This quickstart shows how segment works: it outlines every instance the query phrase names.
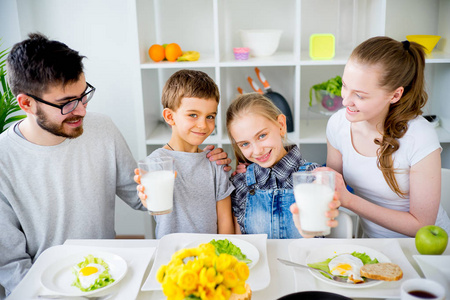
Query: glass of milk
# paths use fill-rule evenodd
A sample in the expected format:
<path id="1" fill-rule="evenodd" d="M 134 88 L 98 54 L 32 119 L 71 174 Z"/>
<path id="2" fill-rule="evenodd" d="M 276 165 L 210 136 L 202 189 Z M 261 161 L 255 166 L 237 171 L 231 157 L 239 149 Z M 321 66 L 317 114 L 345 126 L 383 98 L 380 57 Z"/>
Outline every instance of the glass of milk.
<path id="1" fill-rule="evenodd" d="M 159 157 L 155 158 L 147 157 L 143 160 L 139 161 L 138 165 L 141 178 L 141 184 L 145 188 L 144 192 L 147 196 L 147 208 L 150 215 L 157 215 L 167 214 L 173 211 L 173 193 L 175 176 L 174 169 L 174 160 L 170 157 Z"/>
<path id="2" fill-rule="evenodd" d="M 330 228 L 327 224 L 328 218 L 326 217 L 326 213 L 329 209 L 329 203 L 332 201 L 335 189 L 335 177 L 334 172 L 326 171 L 302 171 L 293 173 L 294 196 L 299 210 L 299 218 L 301 227 L 303 232 L 308 235 L 320 236 L 330 234 Z"/>

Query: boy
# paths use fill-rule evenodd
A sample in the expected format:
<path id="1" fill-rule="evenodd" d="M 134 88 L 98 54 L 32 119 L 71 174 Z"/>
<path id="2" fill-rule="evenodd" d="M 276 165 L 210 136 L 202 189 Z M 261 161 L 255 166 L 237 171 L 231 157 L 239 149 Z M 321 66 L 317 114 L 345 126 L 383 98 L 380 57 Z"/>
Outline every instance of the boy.
<path id="1" fill-rule="evenodd" d="M 163 116 L 165 120 L 171 127 L 172 133 L 170 141 L 162 148 L 155 150 L 149 157 L 164 157 L 171 156 L 174 160 L 174 168 L 177 173 L 174 189 L 174 204 L 173 211 L 169 214 L 155 216 L 156 224 L 156 235 L 158 239 L 166 234 L 178 232 L 234 234 L 234 227 L 231 210 L 231 201 L 230 194 L 234 189 L 222 167 L 205 159 L 206 153 L 202 152 L 199 147 L 215 128 L 215 118 L 220 97 L 217 85 L 205 72 L 190 70 L 180 70 L 172 75 L 165 84 L 162 94 Z M 146 206 L 146 196 L 140 194 L 141 201 Z M 139 190 L 143 193 L 143 187 L 139 185 Z"/>

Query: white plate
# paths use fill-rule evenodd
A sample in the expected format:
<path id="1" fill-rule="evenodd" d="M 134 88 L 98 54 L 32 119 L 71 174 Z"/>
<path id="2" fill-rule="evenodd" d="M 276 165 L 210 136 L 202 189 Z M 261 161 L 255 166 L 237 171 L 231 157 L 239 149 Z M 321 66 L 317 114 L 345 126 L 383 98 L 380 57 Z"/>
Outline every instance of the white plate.
<path id="1" fill-rule="evenodd" d="M 107 252 L 94 251 L 90 252 L 84 252 L 68 256 L 61 259 L 52 264 L 44 270 L 41 276 L 41 282 L 44 287 L 60 295 L 69 296 L 87 296 L 107 289 L 117 284 L 125 275 L 127 271 L 127 264 L 123 258 L 117 255 Z M 85 260 L 85 257 L 90 254 L 96 257 L 102 258 L 109 266 L 110 270 L 109 271 L 112 277 L 115 281 L 107 286 L 88 292 L 84 292 L 71 284 L 75 281 L 75 276 L 72 271 L 72 267 Z"/>
<path id="2" fill-rule="evenodd" d="M 217 238 L 214 240 L 221 240 L 226 239 L 233 243 L 236 246 L 240 248 L 242 253 L 249 259 L 253 261 L 248 265 L 249 269 L 250 269 L 256 265 L 259 260 L 260 254 L 259 256 L 259 252 L 255 246 L 248 242 L 240 239 L 228 238 Z M 213 240 L 210 238 L 208 238 L 204 237 L 206 238 L 199 239 L 186 245 L 184 248 L 194 248 L 204 243 L 208 243 Z"/>
<path id="3" fill-rule="evenodd" d="M 420 267 L 423 272 L 425 277 L 429 279 L 433 280 L 443 285 L 447 289 L 447 293 L 450 292 L 450 268 L 447 266 L 450 266 L 450 255 L 413 255 L 413 257 L 416 261 Z"/>
<path id="4" fill-rule="evenodd" d="M 337 255 L 346 253 L 350 254 L 353 252 L 366 253 L 372 259 L 376 258 L 380 262 L 391 262 L 391 260 L 383 254 L 371 248 L 366 247 L 357 245 L 341 244 L 335 244 L 337 245 L 332 245 L 315 249 L 309 255 L 306 259 L 307 264 L 315 263 L 324 261 Z M 312 275 L 318 279 L 322 281 L 336 286 L 355 289 L 373 287 L 384 282 L 376 280 L 358 284 L 348 283 L 342 282 L 338 282 L 328 278 L 315 271 L 309 270 Z"/>

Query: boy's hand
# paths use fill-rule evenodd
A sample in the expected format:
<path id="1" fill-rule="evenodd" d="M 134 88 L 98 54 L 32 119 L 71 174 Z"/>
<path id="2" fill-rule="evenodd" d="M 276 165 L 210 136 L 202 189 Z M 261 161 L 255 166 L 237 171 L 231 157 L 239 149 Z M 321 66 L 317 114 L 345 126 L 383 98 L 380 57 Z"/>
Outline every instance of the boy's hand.
<path id="1" fill-rule="evenodd" d="M 330 210 L 326 212 L 326 216 L 331 220 L 328 220 L 327 225 L 333 228 L 338 226 L 338 221 L 334 220 L 339 214 L 338 208 L 339 208 L 341 204 L 338 198 L 338 194 L 335 192 L 333 199 L 329 204 L 329 206 Z M 302 230 L 301 229 L 299 217 L 299 211 L 296 203 L 295 203 L 290 206 L 290 211 L 292 212 L 295 225 L 299 231 L 302 236 L 306 238 L 310 238 L 314 236 L 312 236 L 304 234 Z"/>
<path id="2" fill-rule="evenodd" d="M 135 175 L 134 177 L 134 181 L 138 184 L 137 189 L 139 193 L 138 192 L 139 200 L 140 198 L 142 204 L 147 208 L 147 201 L 146 203 L 147 196 L 144 192 L 145 188 L 141 183 L 140 171 L 137 167 L 134 171 Z"/>
<path id="3" fill-rule="evenodd" d="M 144 206 L 145 207 L 147 208 L 147 195 L 143 192 L 145 191 L 145 187 L 142 185 L 141 184 L 140 169 L 138 168 L 137 167 L 134 171 L 135 175 L 134 177 L 134 181 L 138 184 L 137 189 L 139 198 Z M 175 179 L 177 175 L 177 174 L 176 170 L 174 173 Z"/>
<path id="4" fill-rule="evenodd" d="M 207 159 L 208 157 L 210 161 L 215 161 L 217 165 L 224 165 L 224 171 L 228 172 L 229 170 L 230 172 L 231 168 L 229 165 L 231 163 L 231 159 L 230 158 L 229 159 L 227 154 L 222 148 L 218 148 L 214 149 L 216 147 L 213 145 L 209 145 L 202 151 L 207 151 L 211 150 L 207 155 Z"/>

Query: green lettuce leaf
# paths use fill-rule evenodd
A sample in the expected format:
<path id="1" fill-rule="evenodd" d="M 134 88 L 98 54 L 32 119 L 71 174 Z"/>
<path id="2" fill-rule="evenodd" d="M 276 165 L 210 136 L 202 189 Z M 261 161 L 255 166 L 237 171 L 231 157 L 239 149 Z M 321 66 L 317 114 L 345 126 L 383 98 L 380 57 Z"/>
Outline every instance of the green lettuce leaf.
<path id="1" fill-rule="evenodd" d="M 235 245 L 230 241 L 227 239 L 221 240 L 217 240 L 213 239 L 210 243 L 211 244 L 215 247 L 216 254 L 219 255 L 223 253 L 232 255 L 236 257 L 239 261 L 243 261 L 247 264 L 251 264 L 252 260 L 248 259 L 245 254 L 243 254 L 240 248 Z"/>
<path id="2" fill-rule="evenodd" d="M 103 259 L 94 257 L 93 255 L 86 256 L 84 261 L 81 262 L 72 268 L 73 273 L 75 274 L 76 278 L 72 284 L 74 286 L 78 288 L 82 291 L 86 292 L 98 289 L 107 286 L 115 281 L 109 273 L 109 266 Z M 79 278 L 79 269 L 86 267 L 89 263 L 94 263 L 102 265 L 105 269 L 98 277 L 95 281 L 94 284 L 89 287 L 85 288 L 81 285 Z"/>

